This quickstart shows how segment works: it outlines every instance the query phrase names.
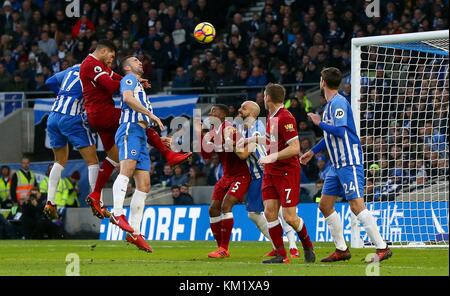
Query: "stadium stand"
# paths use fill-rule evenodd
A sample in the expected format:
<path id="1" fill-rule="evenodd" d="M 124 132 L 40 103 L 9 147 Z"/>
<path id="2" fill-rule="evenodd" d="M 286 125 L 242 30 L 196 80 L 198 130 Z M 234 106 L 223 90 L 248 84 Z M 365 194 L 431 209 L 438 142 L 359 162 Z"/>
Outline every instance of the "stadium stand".
<path id="1" fill-rule="evenodd" d="M 260 1 L 238 0 L 231 1 L 213 0 L 148 1 L 144 0 L 114 1 L 81 1 L 81 18 L 70 18 L 65 15 L 64 1 L 40 0 L 0 0 L 0 92 L 15 91 L 46 91 L 43 81 L 51 75 L 83 60 L 101 38 L 111 39 L 118 47 L 118 58 L 133 53 L 144 61 L 145 76 L 151 79 L 154 93 L 170 86 L 175 94 L 176 88 L 199 87 L 205 90 L 190 92 L 214 92 L 218 86 L 233 86 L 254 87 L 247 94 L 261 104 L 262 95 L 258 91 L 269 81 L 288 85 L 289 96 L 285 106 L 296 116 L 303 150 L 308 149 L 322 135 L 306 118 L 306 112 L 321 112 L 320 106 L 315 110 L 311 107 L 324 102 L 313 104 L 309 98 L 311 83 L 317 85 L 322 67 L 333 66 L 348 74 L 350 68 L 350 40 L 354 37 L 394 34 L 446 29 L 448 25 L 448 0 L 399 0 L 381 1 L 381 17 L 368 18 L 363 12 L 367 1 L 326 0 L 322 1 L 304 0 L 272 0 Z M 400 143 L 403 135 L 395 135 L 395 142 L 379 137 L 374 139 L 373 149 L 386 149 L 386 159 L 378 160 L 377 167 L 382 169 L 384 161 L 392 161 L 407 148 L 415 151 L 418 142 L 428 144 L 423 152 L 429 160 L 424 164 L 424 171 L 409 177 L 406 182 L 439 174 L 438 163 L 433 162 L 434 155 L 440 152 L 440 143 L 444 137 L 427 126 L 417 130 L 417 143 Z M 152 151 L 152 182 L 167 184 L 176 178 L 195 185 L 198 178 L 204 179 L 202 183 L 214 184 L 220 174 L 220 164 L 204 160 L 197 154 L 190 163 L 181 166 L 183 176 L 172 177 L 173 172 L 166 170 L 156 151 Z M 208 21 L 214 24 L 219 34 L 211 47 L 197 44 L 191 36 L 194 26 L 200 21 Z M 316 183 L 328 165 L 326 155 L 322 155 L 303 169 L 302 182 Z M 441 98 L 447 102 L 446 109 L 436 115 L 448 121 L 448 91 L 443 96 L 434 93 L 429 102 Z M 404 125 L 408 125 L 408 114 L 420 114 L 406 109 L 399 121 Z M 367 116 L 380 107 L 375 97 L 372 105 L 367 107 Z M 350 97 L 350 84 L 345 82 L 342 89 L 343 96 Z M 238 96 L 229 109 L 235 109 L 240 103 Z M 396 172 L 385 172 L 396 176 Z"/>

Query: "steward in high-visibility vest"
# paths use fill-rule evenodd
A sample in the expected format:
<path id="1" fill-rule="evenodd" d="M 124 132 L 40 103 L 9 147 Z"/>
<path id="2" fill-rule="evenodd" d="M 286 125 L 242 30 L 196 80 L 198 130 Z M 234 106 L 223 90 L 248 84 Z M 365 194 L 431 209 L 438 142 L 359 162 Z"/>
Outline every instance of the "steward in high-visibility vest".
<path id="1" fill-rule="evenodd" d="M 49 177 L 53 164 L 49 164 L 47 168 L 47 171 L 45 176 L 41 181 L 39 184 L 39 190 L 43 198 L 47 199 L 48 189 L 49 181 Z"/>
<path id="2" fill-rule="evenodd" d="M 1 204 L 8 200 L 10 196 L 11 179 L 9 178 L 6 179 L 2 177 L 0 177 L 0 204 Z"/>
<path id="3" fill-rule="evenodd" d="M 61 178 L 58 185 L 55 197 L 55 202 L 58 207 L 79 207 L 78 193 L 79 193 L 78 185 L 78 181 L 80 178 L 80 173 L 75 170 L 69 178 Z"/>
<path id="4" fill-rule="evenodd" d="M 49 177 L 47 176 L 45 176 L 41 181 L 39 184 L 39 190 L 41 194 L 47 194 L 48 192 L 48 185 Z"/>
<path id="5" fill-rule="evenodd" d="M 301 97 L 297 97 L 297 101 L 303 106 L 303 108 L 307 113 L 312 111 L 312 104 L 308 97 L 305 95 Z M 291 106 L 292 99 L 287 99 L 284 105 L 286 109 L 289 109 Z"/>
<path id="6" fill-rule="evenodd" d="M 67 178 L 61 178 L 58 183 L 57 189 L 55 195 L 55 203 L 59 209 L 60 208 L 66 207 L 67 202 L 69 195 L 69 190 Z"/>
<path id="7" fill-rule="evenodd" d="M 24 171 L 20 170 L 16 172 L 17 179 L 16 194 L 16 196 L 17 200 L 21 200 L 24 198 L 29 197 L 30 193 L 30 192 L 36 183 L 36 181 L 34 173 L 30 171 L 28 172 L 29 176 L 26 175 L 27 172 L 22 172 Z"/>
<path id="8" fill-rule="evenodd" d="M 78 181 L 71 178 L 66 178 L 63 180 L 67 183 L 68 193 L 66 201 L 66 207 L 79 207 L 78 192 Z"/>
<path id="9" fill-rule="evenodd" d="M 21 164 L 21 169 L 17 171 L 12 177 L 10 191 L 11 198 L 13 202 L 17 202 L 20 204 L 30 196 L 30 193 L 33 187 L 38 187 L 34 173 L 29 170 L 30 159 L 26 158 L 23 158 Z"/>
<path id="10" fill-rule="evenodd" d="M 10 168 L 7 166 L 3 166 L 1 167 L 0 186 L 0 206 L 6 202 L 10 197 L 10 191 L 11 183 L 10 172 Z"/>

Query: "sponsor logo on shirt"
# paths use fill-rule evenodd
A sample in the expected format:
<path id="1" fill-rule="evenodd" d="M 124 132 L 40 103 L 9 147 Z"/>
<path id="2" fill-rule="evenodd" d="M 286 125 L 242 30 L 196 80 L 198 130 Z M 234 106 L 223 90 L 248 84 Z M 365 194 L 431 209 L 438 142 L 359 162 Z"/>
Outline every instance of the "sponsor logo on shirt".
<path id="1" fill-rule="evenodd" d="M 339 108 L 335 111 L 335 117 L 336 119 L 340 119 L 344 117 L 344 113 L 345 114 L 343 109 Z"/>
<path id="2" fill-rule="evenodd" d="M 284 126 L 287 132 L 290 132 L 295 131 L 293 124 L 288 124 L 284 125 Z"/>

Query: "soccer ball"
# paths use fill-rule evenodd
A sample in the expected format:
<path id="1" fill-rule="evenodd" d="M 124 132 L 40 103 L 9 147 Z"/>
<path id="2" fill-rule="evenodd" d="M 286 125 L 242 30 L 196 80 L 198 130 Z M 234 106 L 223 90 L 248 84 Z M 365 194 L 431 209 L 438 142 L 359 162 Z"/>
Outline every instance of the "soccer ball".
<path id="1" fill-rule="evenodd" d="M 194 36 L 196 40 L 200 43 L 205 44 L 212 42 L 214 40 L 216 33 L 215 29 L 213 25 L 207 22 L 202 22 L 197 25 L 194 30 Z"/>

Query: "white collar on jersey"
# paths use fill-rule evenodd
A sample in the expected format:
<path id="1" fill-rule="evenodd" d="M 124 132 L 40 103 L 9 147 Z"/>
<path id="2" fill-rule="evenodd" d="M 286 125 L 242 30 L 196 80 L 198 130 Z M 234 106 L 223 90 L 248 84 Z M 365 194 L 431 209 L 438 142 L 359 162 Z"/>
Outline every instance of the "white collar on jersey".
<path id="1" fill-rule="evenodd" d="M 276 117 L 276 115 L 279 111 L 280 110 L 285 107 L 283 106 L 285 105 L 281 105 L 271 116 L 270 114 L 270 118 L 273 118 L 275 115 Z"/>
<path id="2" fill-rule="evenodd" d="M 96 56 L 91 53 L 88 55 L 94 58 L 94 59 L 99 60 L 97 57 L 94 57 Z"/>

